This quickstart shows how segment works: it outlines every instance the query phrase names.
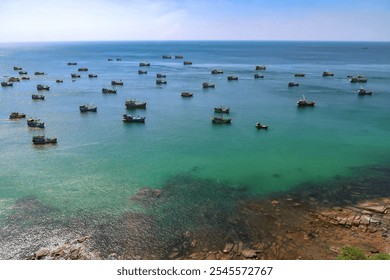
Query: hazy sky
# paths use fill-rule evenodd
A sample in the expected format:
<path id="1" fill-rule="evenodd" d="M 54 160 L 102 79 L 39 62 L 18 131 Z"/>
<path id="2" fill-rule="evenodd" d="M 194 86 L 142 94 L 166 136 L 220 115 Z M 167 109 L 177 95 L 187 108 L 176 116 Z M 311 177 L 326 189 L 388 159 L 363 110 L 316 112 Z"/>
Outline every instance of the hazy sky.
<path id="1" fill-rule="evenodd" d="M 69 41 L 92 40 L 328 40 L 361 41 L 390 41 L 390 0 L 226 0 L 0 0 L 0 42 L 35 41 Z"/>

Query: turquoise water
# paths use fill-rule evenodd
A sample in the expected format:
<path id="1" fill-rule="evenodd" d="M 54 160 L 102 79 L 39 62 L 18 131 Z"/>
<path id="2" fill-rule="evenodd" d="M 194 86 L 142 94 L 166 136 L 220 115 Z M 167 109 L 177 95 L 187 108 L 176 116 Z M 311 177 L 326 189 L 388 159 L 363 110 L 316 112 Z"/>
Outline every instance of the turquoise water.
<path id="1" fill-rule="evenodd" d="M 374 165 L 388 166 L 390 155 L 390 113 L 390 43 L 250 42 L 104 42 L 87 43 L 0 44 L 0 76 L 19 76 L 12 66 L 19 66 L 28 72 L 32 80 L 15 83 L 12 88 L 0 88 L 0 204 L 1 224 L 6 227 L 10 216 L 15 212 L 15 203 L 27 197 L 32 197 L 47 207 L 55 209 L 55 217 L 65 220 L 80 214 L 93 215 L 99 220 L 108 215 L 121 215 L 133 210 L 137 204 L 128 199 L 143 187 L 161 189 L 176 176 L 186 176 L 193 181 L 218 183 L 228 189 L 245 188 L 249 194 L 259 195 L 277 191 L 290 190 L 306 182 L 320 183 L 336 176 L 354 176 L 353 168 Z M 12 111 L 22 112 L 46 122 L 45 135 L 59 137 L 57 146 L 34 147 L 30 138 L 41 131 L 28 129 L 25 120 L 11 121 L 7 118 Z M 223 105 L 231 107 L 232 124 L 228 126 L 214 126 L 210 121 L 214 107 Z M 39 83 L 51 85 L 45 101 L 32 101 L 31 97 Z M 123 113 L 134 113 L 146 117 L 145 125 L 121 123 Z M 124 103 L 127 98 L 147 102 L 147 110 L 126 111 Z M 100 92 L 103 87 L 110 87 L 111 80 L 124 80 L 124 86 L 117 86 L 117 95 L 105 95 Z M 303 95 L 317 102 L 314 108 L 297 108 L 296 101 Z M 97 105 L 98 113 L 80 114 L 78 107 L 86 103 Z M 368 79 L 367 84 L 351 84 L 346 76 L 364 74 Z M 266 65 L 265 79 L 253 79 L 255 65 Z M 164 54 L 184 55 L 184 60 L 191 60 L 194 65 L 184 66 L 181 59 L 161 59 Z M 146 61 L 151 62 L 147 75 L 138 75 L 139 63 Z M 167 85 L 155 86 L 156 73 L 167 74 Z M 361 85 L 375 93 L 371 96 L 358 97 L 357 91 Z M 89 72 L 79 72 L 81 78 L 72 82 L 70 73 L 77 73 L 78 67 L 89 67 Z M 258 120 L 270 126 L 268 131 L 256 130 L 254 126 Z M 206 81 L 216 83 L 215 89 L 202 89 L 201 84 Z M 180 98 L 182 90 L 194 93 L 194 98 Z M 213 68 L 225 70 L 223 75 L 210 75 Z M 335 77 L 321 77 L 323 71 L 335 72 Z M 300 87 L 287 88 L 289 81 L 300 82 Z M 239 81 L 227 81 L 227 75 L 238 75 Z M 97 73 L 98 79 L 89 79 L 87 73 Z M 292 75 L 299 72 L 307 74 L 302 78 L 296 78 Z M 34 76 L 34 71 L 44 71 L 48 75 Z M 203 195 L 214 192 L 203 185 Z M 69 61 L 79 62 L 77 66 L 66 66 Z M 63 79 L 64 83 L 56 84 L 55 79 Z"/>

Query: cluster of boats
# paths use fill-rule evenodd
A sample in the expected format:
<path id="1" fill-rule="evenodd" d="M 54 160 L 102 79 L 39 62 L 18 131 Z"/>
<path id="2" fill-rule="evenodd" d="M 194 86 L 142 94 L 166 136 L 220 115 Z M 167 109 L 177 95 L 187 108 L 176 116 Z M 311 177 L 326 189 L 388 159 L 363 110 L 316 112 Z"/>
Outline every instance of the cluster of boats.
<path id="1" fill-rule="evenodd" d="M 231 124 L 232 118 L 223 116 L 230 113 L 230 108 L 223 106 L 213 108 L 215 113 L 220 116 L 212 116 L 211 120 L 213 124 Z M 145 123 L 146 116 L 123 114 L 122 121 L 126 123 Z M 33 136 L 32 141 L 35 145 L 52 144 L 57 143 L 57 138 L 48 138 L 44 136 Z M 124 86 L 123 80 L 112 80 L 111 83 L 112 88 L 103 88 L 101 93 L 108 94 L 117 94 L 116 86 Z M 146 102 L 138 102 L 135 100 L 126 100 L 125 105 L 126 109 L 146 109 Z M 41 129 L 45 128 L 45 123 L 40 121 L 40 119 L 29 118 L 27 121 L 27 127 Z M 316 105 L 315 101 L 309 100 L 303 95 L 297 102 L 297 107 L 312 107 Z M 21 79 L 30 79 L 26 76 L 19 77 L 11 77 L 6 81 L 1 82 L 1 87 L 12 87 L 14 82 L 20 82 Z M 367 83 L 367 78 L 361 74 L 357 76 L 347 76 L 351 83 Z M 85 104 L 79 107 L 80 113 L 93 112 L 97 112 L 97 106 Z M 156 85 L 167 84 L 166 78 L 166 74 L 156 73 Z M 9 117 L 12 120 L 26 118 L 26 114 L 17 112 L 12 112 Z M 372 91 L 361 88 L 357 91 L 359 96 L 366 95 L 373 95 Z M 36 87 L 38 91 L 49 91 L 51 86 L 39 84 Z M 210 74 L 215 75 L 225 74 L 223 69 L 212 69 Z M 32 94 L 32 100 L 44 100 L 45 96 L 41 94 Z M 15 66 L 13 69 L 21 75 L 27 75 L 27 71 L 25 71 L 20 67 Z M 215 84 L 207 82 L 203 82 L 202 86 L 204 89 L 211 88 L 215 88 Z M 268 126 L 258 122 L 254 125 L 258 129 L 268 129 Z M 193 93 L 186 91 L 181 92 L 181 97 L 193 97 Z M 264 71 L 268 68 L 264 65 L 257 65 L 255 68 L 256 71 Z M 237 81 L 239 78 L 233 74 L 226 77 L 228 81 Z M 325 70 L 322 74 L 323 77 L 329 77 L 334 76 L 334 73 Z M 255 73 L 253 78 L 258 79 L 264 78 L 264 73 Z M 152 65 L 148 62 L 140 62 L 139 67 L 149 67 Z M 90 70 L 87 67 L 77 68 L 77 72 L 86 72 Z M 296 87 L 300 84 L 296 82 L 289 82 L 287 87 Z M 82 76 L 77 73 L 72 73 L 71 76 L 72 79 L 80 78 Z M 293 77 L 305 77 L 305 73 L 295 73 Z M 138 74 L 146 74 L 149 72 L 140 68 Z M 172 55 L 163 55 L 162 59 L 171 59 Z M 192 65 L 192 61 L 183 61 L 183 65 Z M 34 72 L 34 75 L 46 75 L 46 72 Z M 97 74 L 88 74 L 88 78 L 97 78 Z M 77 65 L 77 62 L 68 62 L 66 65 L 73 66 Z M 184 57 L 176 55 L 174 59 L 181 59 Z M 57 83 L 62 83 L 64 80 L 56 80 Z M 119 61 L 122 60 L 118 58 L 115 60 Z M 111 61 L 114 59 L 107 59 Z"/>

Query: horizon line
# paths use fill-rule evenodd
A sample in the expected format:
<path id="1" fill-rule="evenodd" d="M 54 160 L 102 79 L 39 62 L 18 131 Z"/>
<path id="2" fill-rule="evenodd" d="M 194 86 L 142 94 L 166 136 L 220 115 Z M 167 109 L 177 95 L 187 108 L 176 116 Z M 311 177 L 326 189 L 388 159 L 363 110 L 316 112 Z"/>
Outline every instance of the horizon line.
<path id="1" fill-rule="evenodd" d="M 52 41 L 48 40 L 38 41 L 15 41 L 1 42 L 0 45 L 9 44 L 13 44 L 36 43 L 98 43 L 121 42 L 311 42 L 348 43 L 390 43 L 390 41 L 382 40 L 366 40 L 368 41 L 360 40 L 300 40 L 278 39 L 274 40 L 264 39 L 214 39 L 216 40 L 208 39 L 182 39 L 184 40 L 176 39 L 167 39 L 163 40 L 159 39 L 125 39 L 121 40 L 66 40 Z"/>

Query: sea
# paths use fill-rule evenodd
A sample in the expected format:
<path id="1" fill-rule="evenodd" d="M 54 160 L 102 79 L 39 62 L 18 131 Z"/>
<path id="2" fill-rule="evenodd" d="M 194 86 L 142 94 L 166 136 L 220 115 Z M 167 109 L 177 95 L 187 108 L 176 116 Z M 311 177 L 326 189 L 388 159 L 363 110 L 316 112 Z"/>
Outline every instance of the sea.
<path id="1" fill-rule="evenodd" d="M 0 43 L 0 75 L 3 82 L 10 77 L 22 77 L 13 67 L 21 67 L 31 79 L 14 82 L 12 87 L 0 87 L 0 259 L 23 259 L 41 247 L 52 247 L 83 235 L 95 236 L 95 246 L 107 254 L 123 250 L 125 245 L 135 253 L 128 258 L 137 258 L 146 251 L 154 258 L 162 258 L 177 237 L 201 224 L 210 228 L 223 227 L 217 214 L 233 213 L 245 197 L 263 197 L 273 193 L 294 191 L 304 185 L 308 188 L 323 184 L 334 185 L 357 178 L 372 166 L 389 168 L 390 158 L 390 42 L 306 42 L 272 41 L 139 41 L 133 42 Z M 214 107 L 229 106 L 231 125 L 213 125 Z M 45 123 L 45 129 L 27 128 L 26 119 L 9 120 L 10 112 L 22 112 Z M 35 134 L 58 138 L 57 145 L 33 146 L 32 139 Z M 126 110 L 125 101 L 130 99 L 147 103 L 146 109 Z M 45 100 L 32 100 L 31 95 L 37 93 L 37 84 L 49 85 L 51 90 L 38 92 L 45 95 Z M 146 117 L 144 124 L 122 122 L 123 114 Z M 80 113 L 79 105 L 90 104 L 97 106 L 97 112 Z M 302 98 L 315 101 L 315 107 L 297 107 L 297 101 Z M 367 83 L 351 83 L 348 76 L 365 75 Z M 166 75 L 166 84 L 156 85 L 157 73 Z M 372 95 L 358 96 L 360 87 L 373 91 Z M 102 88 L 115 88 L 118 94 L 102 94 Z M 215 88 L 202 89 L 203 82 L 215 83 Z M 256 122 L 268 125 L 268 129 L 255 129 Z M 123 86 L 110 86 L 113 80 L 123 80 Z M 180 97 L 183 91 L 194 93 L 192 98 Z M 223 69 L 223 74 L 211 74 L 212 69 Z M 140 62 L 150 62 L 150 67 L 139 67 Z M 322 77 L 324 71 L 333 72 L 334 76 Z M 228 75 L 238 76 L 238 80 L 228 81 Z M 288 87 L 288 82 L 297 82 L 300 86 Z M 266 70 L 255 70 L 257 65 L 266 66 Z M 294 73 L 304 73 L 305 77 L 295 77 Z M 72 73 L 80 74 L 80 78 L 71 78 Z M 89 68 L 85 73 L 77 70 L 84 67 Z M 88 78 L 88 74 L 96 74 L 98 78 Z M 124 226 L 133 228 L 130 235 Z M 184 65 L 183 61 L 191 61 L 193 65 Z M 147 74 L 139 74 L 137 70 L 146 70 Z M 256 80 L 254 74 L 265 75 Z M 45 75 L 33 75 L 37 70 Z M 172 57 L 163 60 L 164 54 Z"/>

